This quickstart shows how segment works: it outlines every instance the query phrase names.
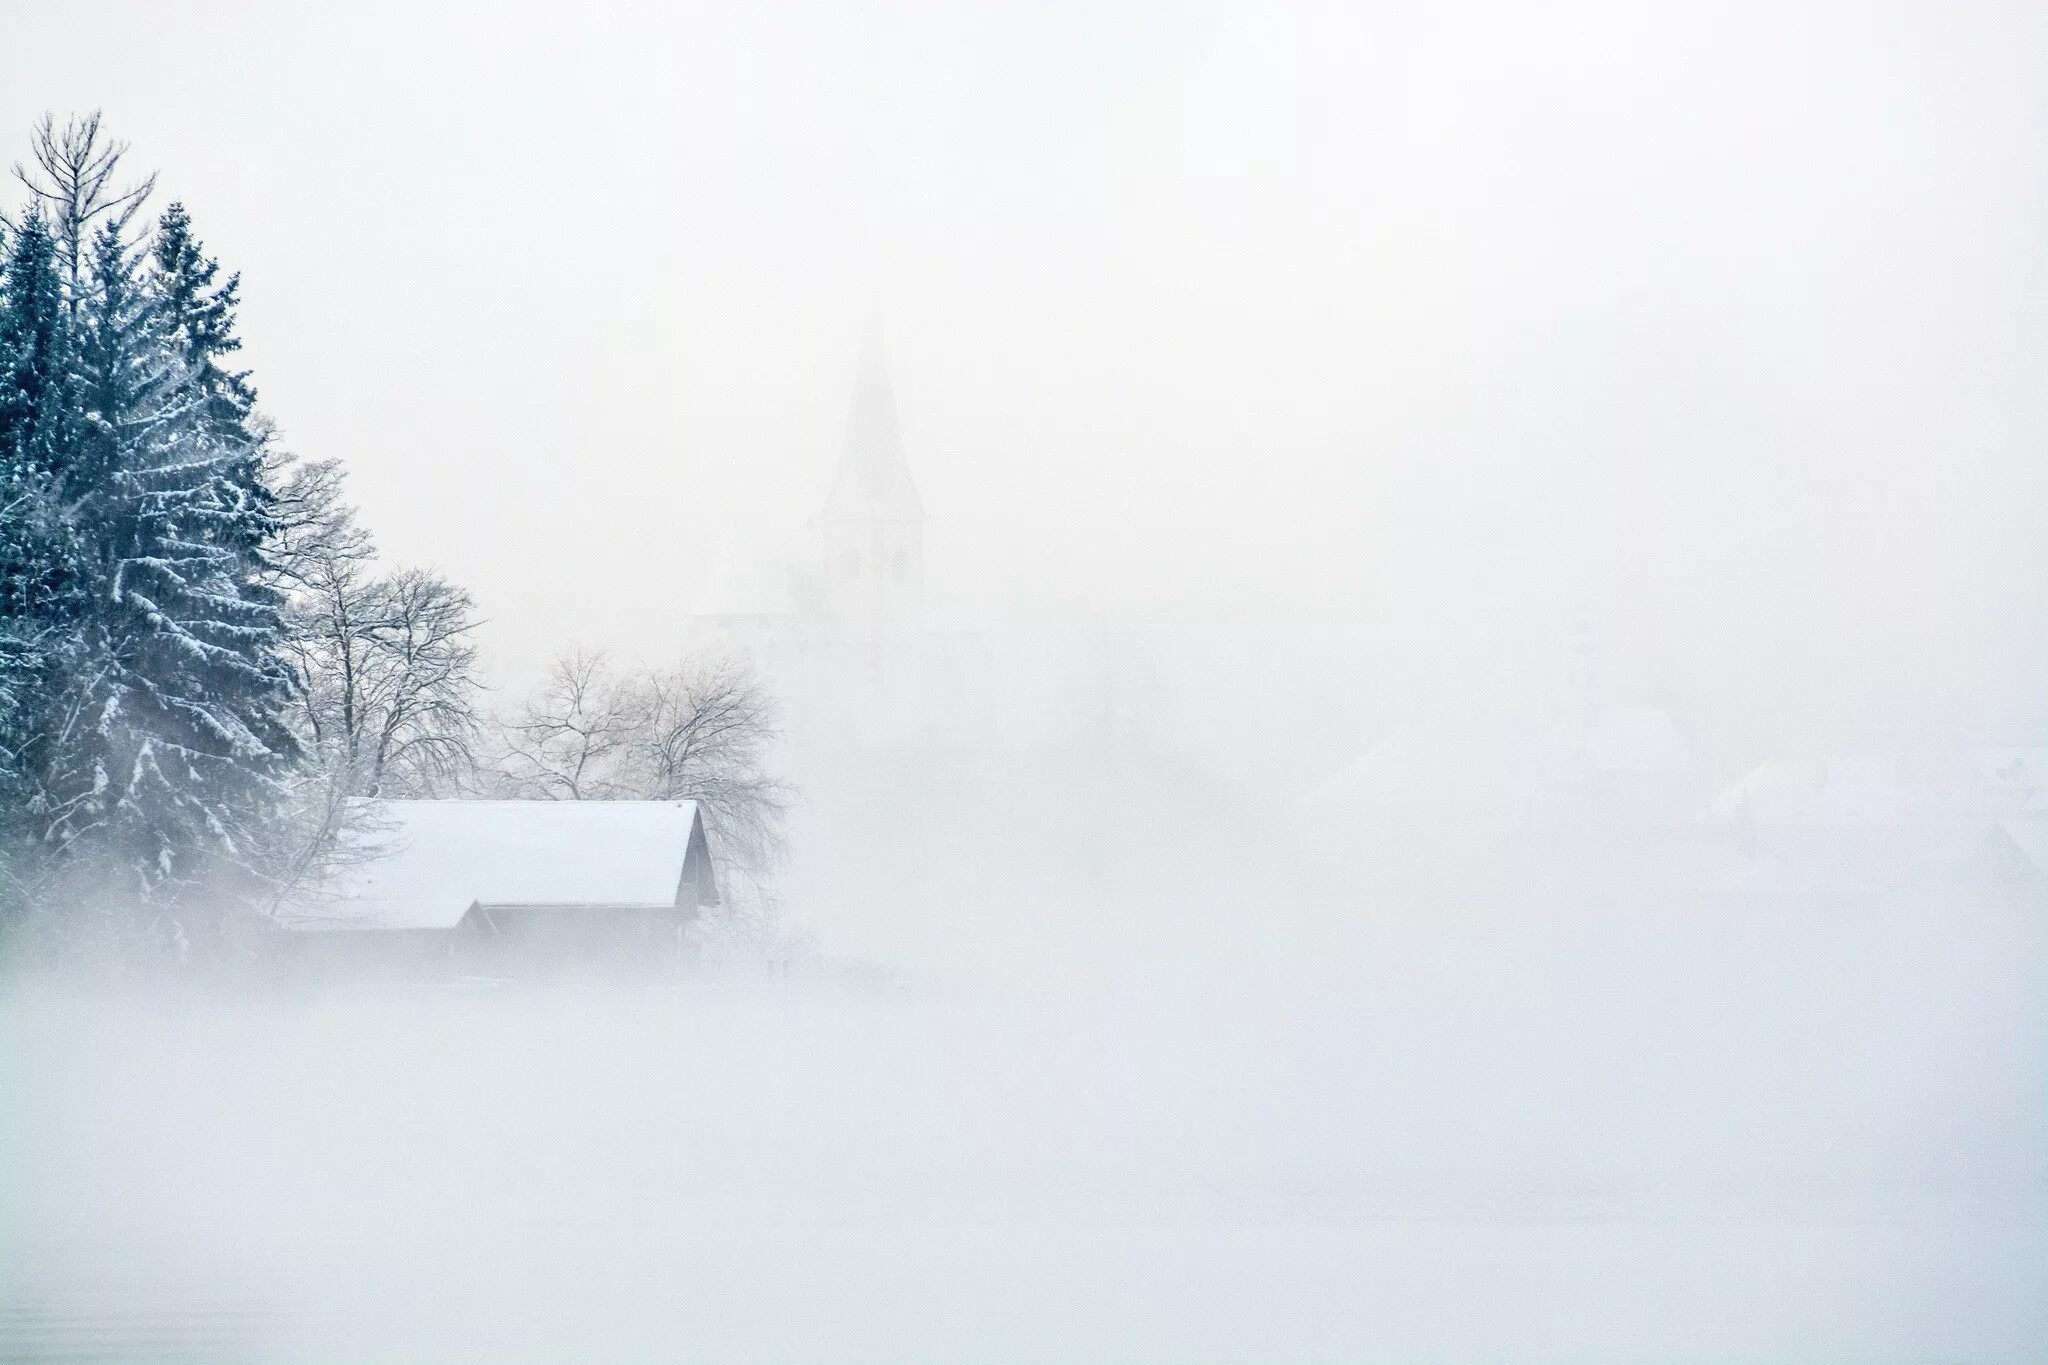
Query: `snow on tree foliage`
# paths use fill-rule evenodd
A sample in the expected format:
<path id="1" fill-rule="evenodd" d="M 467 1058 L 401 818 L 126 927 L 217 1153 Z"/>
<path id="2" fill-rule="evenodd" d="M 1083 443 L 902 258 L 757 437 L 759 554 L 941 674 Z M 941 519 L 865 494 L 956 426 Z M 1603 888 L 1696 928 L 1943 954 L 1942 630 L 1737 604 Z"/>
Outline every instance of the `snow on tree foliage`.
<path id="1" fill-rule="evenodd" d="M 28 754 L 41 706 L 60 662 L 65 589 L 71 577 L 72 540 L 57 497 L 56 471 L 70 445 L 77 415 L 71 392 L 72 365 L 53 236 L 39 214 L 31 211 L 12 233 L 0 272 L 0 812 L 7 813 L 0 834 L 12 833 L 29 799 Z"/>
<path id="2" fill-rule="evenodd" d="M 479 621 L 469 593 L 426 569 L 381 569 L 333 460 L 298 461 L 275 441 L 246 370 L 233 368 L 240 279 L 207 256 L 184 206 L 172 203 L 151 228 L 139 220 L 154 180 L 117 188 L 123 147 L 102 137 L 97 116 L 35 128 L 26 206 L 0 221 L 0 934 L 29 923 L 96 934 L 112 923 L 125 943 L 223 944 L 221 908 L 272 909 L 349 858 L 366 796 L 441 797 L 497 786 L 559 797 L 552 762 L 569 743 L 534 712 L 512 725 L 506 772 L 481 770 L 474 751 L 486 732 L 472 638 Z M 778 855 L 788 792 L 760 763 L 773 732 L 773 698 L 733 667 L 703 664 L 606 691 L 631 739 L 589 794 L 645 793 L 702 803 L 733 866 L 763 872 Z"/>
<path id="3" fill-rule="evenodd" d="M 277 601 L 261 584 L 259 550 L 270 533 L 263 501 L 248 484 L 255 461 L 246 432 L 209 421 L 209 396 L 154 280 L 141 275 L 119 229 L 111 223 L 98 232 L 91 257 L 91 295 L 80 315 L 79 376 L 86 423 L 66 489 L 84 549 L 77 666 L 66 679 L 43 792 L 44 839 L 61 851 L 82 840 L 123 858 L 142 897 L 159 899 L 221 863 L 244 867 L 276 781 L 296 748 L 281 715 L 291 692 Z"/>
<path id="4" fill-rule="evenodd" d="M 148 240 L 133 226 L 145 192 L 112 189 L 121 148 L 98 140 L 96 121 L 39 129 L 32 204 L 13 230 L 0 294 L 0 622 L 0 787 L 9 869 L 0 891 L 17 911 L 34 897 L 27 887 L 92 871 L 109 890 L 143 904 L 174 905 L 189 888 L 246 893 L 264 881 L 271 830 L 300 745 L 286 718 L 295 690 L 270 549 L 279 534 L 247 377 L 220 364 L 234 349 L 235 278 L 221 284 L 177 205 Z"/>

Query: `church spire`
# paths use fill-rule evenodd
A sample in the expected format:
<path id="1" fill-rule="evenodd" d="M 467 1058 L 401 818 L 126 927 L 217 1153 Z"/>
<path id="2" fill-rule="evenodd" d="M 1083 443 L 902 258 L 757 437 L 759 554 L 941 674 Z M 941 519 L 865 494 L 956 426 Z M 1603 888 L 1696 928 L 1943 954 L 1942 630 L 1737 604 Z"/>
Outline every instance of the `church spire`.
<path id="1" fill-rule="evenodd" d="M 878 315 L 873 315 L 866 330 L 841 457 L 825 507 L 827 521 L 922 521 L 924 512 L 902 450 L 895 400 L 889 378 Z"/>
<path id="2" fill-rule="evenodd" d="M 837 625 L 874 637 L 916 627 L 921 613 L 924 511 L 903 454 L 894 395 L 888 379 L 878 323 L 870 322 L 857 374 L 844 445 L 821 521 L 826 613 Z"/>

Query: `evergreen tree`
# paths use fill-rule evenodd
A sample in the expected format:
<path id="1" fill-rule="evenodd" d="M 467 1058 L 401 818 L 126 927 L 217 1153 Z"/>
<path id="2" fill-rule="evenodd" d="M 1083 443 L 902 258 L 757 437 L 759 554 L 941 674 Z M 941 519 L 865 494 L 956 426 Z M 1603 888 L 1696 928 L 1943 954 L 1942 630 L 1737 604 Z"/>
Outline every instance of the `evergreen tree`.
<path id="1" fill-rule="evenodd" d="M 23 480 L 54 475 L 63 467 L 76 427 L 70 338 L 53 237 L 38 213 L 28 214 L 15 234 L 0 277 L 0 378 L 0 473 Z M 9 580 L 18 592 L 28 586 Z"/>
<path id="2" fill-rule="evenodd" d="M 247 371 L 228 369 L 222 362 L 242 348 L 235 326 L 240 276 L 235 273 L 216 285 L 219 263 L 205 254 L 182 204 L 172 203 L 159 221 L 154 244 L 151 289 L 163 314 L 166 339 L 187 365 L 201 405 L 194 421 L 198 433 L 220 456 L 218 497 L 238 510 L 233 526 L 244 537 L 238 548 L 244 553 L 262 555 L 278 540 L 276 495 L 267 478 L 269 462 L 255 416 L 256 395 Z"/>
<path id="3" fill-rule="evenodd" d="M 30 212 L 13 235 L 0 270 L 0 813 L 0 841 L 19 849 L 36 785 L 34 777 L 40 763 L 38 722 L 48 708 L 71 638 L 68 629 L 79 586 L 75 543 L 59 497 L 59 480 L 74 448 L 78 426 L 71 344 L 54 240 L 39 213 Z"/>
<path id="4" fill-rule="evenodd" d="M 206 422 L 215 431 L 242 443 L 251 443 L 250 424 L 256 397 L 247 372 L 227 370 L 221 360 L 239 351 L 242 344 L 234 329 L 240 280 L 238 273 L 215 285 L 220 264 L 207 256 L 193 232 L 189 214 L 180 202 L 168 206 L 158 225 L 153 252 L 155 271 L 154 290 L 166 315 L 171 335 L 196 373 L 195 378 L 207 401 Z"/>
<path id="5" fill-rule="evenodd" d="M 206 254 L 182 205 L 170 207 L 145 245 L 132 228 L 151 181 L 116 190 L 121 151 L 90 118 L 35 129 L 27 208 L 0 235 L 0 931 L 23 907 L 44 906 L 59 929 L 121 901 L 152 907 L 146 922 L 185 936 L 209 919 L 178 908 L 187 888 L 205 886 L 204 905 L 227 903 L 240 890 L 269 903 L 318 856 L 334 819 L 307 817 L 323 791 L 334 808 L 354 787 L 327 779 L 295 722 L 323 686 L 294 676 L 292 658 L 317 659 L 317 644 L 294 636 L 287 595 L 311 592 L 317 566 L 368 556 L 368 542 L 351 529 L 331 469 L 320 465 L 279 492 L 280 469 L 246 372 L 234 367 L 239 280 Z M 392 675 L 402 682 L 376 736 L 383 773 L 426 771 L 460 748 L 470 723 L 466 596 L 441 584 L 395 578 L 378 628 L 406 650 Z"/>
<path id="6" fill-rule="evenodd" d="M 84 586 L 73 664 L 54 715 L 43 722 L 51 747 L 43 767 L 44 840 L 55 850 L 85 860 L 112 859 L 130 889 L 145 901 L 169 901 L 194 881 L 251 872 L 264 818 L 296 747 L 281 715 L 291 693 L 278 610 L 260 581 L 268 518 L 247 489 L 255 462 L 247 441 L 230 440 L 212 421 L 208 394 L 171 310 L 142 272 L 117 222 L 94 234 L 87 297 L 80 301 L 76 370 L 82 422 L 77 448 L 58 481 L 78 542 Z"/>
<path id="7" fill-rule="evenodd" d="M 14 601 L 20 594 L 16 585 L 34 548 L 29 531 L 29 510 L 34 502 L 24 470 L 20 467 L 0 425 L 0 874 L 6 871 L 9 852 L 5 841 L 15 822 L 9 814 L 19 796 L 13 754 L 21 741 L 20 719 L 30 702 L 40 661 L 34 624 Z M 7 248 L 6 223 L 0 223 L 0 415 L 4 415 L 8 382 L 16 365 L 15 341 L 7 324 L 10 319 L 7 285 L 11 255 Z M 9 881 L 0 875 L 0 915 L 6 910 Z"/>

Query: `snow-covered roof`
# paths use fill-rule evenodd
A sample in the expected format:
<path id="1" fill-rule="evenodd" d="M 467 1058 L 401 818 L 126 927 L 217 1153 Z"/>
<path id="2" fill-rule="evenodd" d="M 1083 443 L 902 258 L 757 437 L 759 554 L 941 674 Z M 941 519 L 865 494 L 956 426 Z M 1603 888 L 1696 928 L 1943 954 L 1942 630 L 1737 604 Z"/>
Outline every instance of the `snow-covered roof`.
<path id="1" fill-rule="evenodd" d="M 1572 732 L 1578 762 L 1591 771 L 1602 773 L 1665 773 L 1687 769 L 1694 765 L 1693 752 L 1666 711 L 1648 704 L 1614 707 L 1595 713 L 1583 726 Z"/>
<path id="2" fill-rule="evenodd" d="M 2032 815 L 2011 817 L 2000 822 L 2000 828 L 2025 860 L 2038 872 L 2048 873 L 2048 816 Z"/>
<path id="3" fill-rule="evenodd" d="M 2048 812 L 2048 746 L 2002 746 L 1976 749 L 1971 755 L 1971 761 L 1999 809 L 2022 812 Z"/>
<path id="4" fill-rule="evenodd" d="M 291 918 L 306 927 L 453 928 L 471 907 L 576 906 L 659 909 L 677 906 L 687 873 L 709 875 L 697 860 L 709 859 L 696 803 L 687 801 L 585 801 L 367 801 L 364 857 L 339 874 L 334 884 L 296 910 Z"/>
<path id="5" fill-rule="evenodd" d="M 1507 754 L 1508 740 L 1486 729 L 1434 724 L 1399 727 L 1310 793 L 1306 804 L 1321 808 L 1392 807 L 1437 810 L 1477 806 L 1519 808 L 1529 794 L 1525 768 Z"/>
<path id="6" fill-rule="evenodd" d="M 1307 806 L 1325 809 L 1377 808 L 1422 813 L 1457 813 L 1485 818 L 1518 818 L 1554 806 L 1568 792 L 1582 792 L 1588 784 L 1641 779 L 1682 780 L 1696 768 L 1693 753 L 1666 712 L 1652 706 L 1625 706 L 1596 711 L 1584 717 L 1525 719 L 1496 715 L 1421 722 L 1394 730 L 1308 795 Z"/>
<path id="7" fill-rule="evenodd" d="M 1757 827 L 1814 828 L 1900 827 L 1954 819 L 1968 812 L 1978 792 L 1961 765 L 1937 760 L 1915 763 L 1893 756 L 1858 755 L 1820 759 L 1779 758 L 1762 763 L 1720 794 L 1711 806 L 1710 817 L 1743 820 Z"/>

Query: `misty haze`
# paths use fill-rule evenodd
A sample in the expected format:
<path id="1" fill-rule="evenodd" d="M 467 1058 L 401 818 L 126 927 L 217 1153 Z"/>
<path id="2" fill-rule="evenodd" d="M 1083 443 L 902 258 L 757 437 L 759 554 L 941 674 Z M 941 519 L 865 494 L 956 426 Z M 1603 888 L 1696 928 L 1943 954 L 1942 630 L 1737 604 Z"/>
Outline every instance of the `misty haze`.
<path id="1" fill-rule="evenodd" d="M 158 5 L 0 0 L 0 780 L 0 1361 L 2028 1362 L 2048 1358 L 2048 15 L 2037 5 L 1304 3 Z"/>

